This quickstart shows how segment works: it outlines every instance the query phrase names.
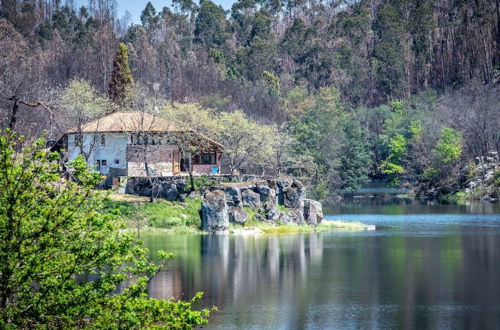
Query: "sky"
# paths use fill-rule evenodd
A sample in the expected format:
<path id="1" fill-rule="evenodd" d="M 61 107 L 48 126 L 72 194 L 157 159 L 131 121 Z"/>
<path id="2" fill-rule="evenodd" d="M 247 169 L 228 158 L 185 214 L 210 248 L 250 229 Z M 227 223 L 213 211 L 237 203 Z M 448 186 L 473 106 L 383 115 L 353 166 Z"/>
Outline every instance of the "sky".
<path id="1" fill-rule="evenodd" d="M 118 4 L 118 17 L 122 17 L 127 9 L 132 15 L 132 21 L 135 23 L 140 23 L 140 14 L 147 4 L 148 0 L 116 0 Z M 157 11 L 161 10 L 164 6 L 170 7 L 172 2 L 169 0 L 149 0 L 153 5 Z M 233 0 L 212 0 L 214 3 L 222 5 L 224 9 L 228 10 L 235 1 Z M 198 3 L 198 0 L 194 1 Z"/>

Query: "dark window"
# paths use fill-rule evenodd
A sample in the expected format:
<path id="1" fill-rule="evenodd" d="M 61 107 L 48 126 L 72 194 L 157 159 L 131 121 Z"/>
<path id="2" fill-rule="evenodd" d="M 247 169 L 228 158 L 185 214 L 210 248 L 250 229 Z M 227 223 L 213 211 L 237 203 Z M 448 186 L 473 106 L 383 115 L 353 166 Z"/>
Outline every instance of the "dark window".
<path id="1" fill-rule="evenodd" d="M 105 134 L 101 134 L 100 141 L 101 146 L 105 146 Z"/>
<path id="2" fill-rule="evenodd" d="M 193 159 L 193 163 L 196 164 L 200 164 L 200 155 L 194 155 Z"/>
<path id="3" fill-rule="evenodd" d="M 83 140 L 83 136 L 81 134 L 77 134 L 76 136 L 75 134 L 75 143 L 78 147 L 79 144 L 80 146 Z"/>
<path id="4" fill-rule="evenodd" d="M 201 164 L 216 164 L 216 153 L 214 152 L 210 153 L 203 153 L 201 154 L 202 160 Z"/>
<path id="5" fill-rule="evenodd" d="M 203 163 L 206 164 L 210 164 L 210 154 L 208 153 L 204 153 L 203 156 Z"/>
<path id="6" fill-rule="evenodd" d="M 117 159 L 115 159 L 114 162 L 115 164 L 119 164 L 121 162 Z"/>
<path id="7" fill-rule="evenodd" d="M 101 170 L 101 162 L 100 160 L 96 160 L 96 170 L 99 171 Z"/>
<path id="8" fill-rule="evenodd" d="M 107 160 L 101 160 L 101 165 L 103 166 L 107 166 Z"/>

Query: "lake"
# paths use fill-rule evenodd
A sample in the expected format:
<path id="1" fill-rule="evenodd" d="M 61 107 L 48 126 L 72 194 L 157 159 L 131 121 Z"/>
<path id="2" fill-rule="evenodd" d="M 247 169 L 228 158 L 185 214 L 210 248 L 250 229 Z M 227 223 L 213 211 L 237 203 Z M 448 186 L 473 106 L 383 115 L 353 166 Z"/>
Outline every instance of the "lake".
<path id="1" fill-rule="evenodd" d="M 377 225 L 379 229 L 374 231 L 250 236 L 216 235 L 154 235 L 143 238 L 152 255 L 159 248 L 176 254 L 175 260 L 151 282 L 150 293 L 152 297 L 189 299 L 198 291 L 205 292 L 201 307 L 217 306 L 219 310 L 210 319 L 208 329 L 343 329 L 389 328 L 448 329 L 500 329 L 500 205 L 492 203 L 472 203 L 461 205 L 452 205 L 408 199 L 380 196 L 350 200 L 325 210 L 327 219 L 339 219 Z"/>

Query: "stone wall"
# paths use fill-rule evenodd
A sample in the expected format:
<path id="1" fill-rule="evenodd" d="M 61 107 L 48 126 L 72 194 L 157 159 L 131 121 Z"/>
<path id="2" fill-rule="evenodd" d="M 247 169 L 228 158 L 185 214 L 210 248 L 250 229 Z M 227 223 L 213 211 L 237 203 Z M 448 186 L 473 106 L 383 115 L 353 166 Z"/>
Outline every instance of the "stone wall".
<path id="1" fill-rule="evenodd" d="M 123 192 L 129 194 L 134 194 L 134 195 L 150 197 L 152 195 L 156 198 L 163 198 L 172 201 L 176 201 L 181 200 L 189 181 L 189 177 L 130 177 L 123 183 L 124 187 Z"/>
<path id="2" fill-rule="evenodd" d="M 170 201 L 176 201 L 180 200 L 187 195 L 187 189 L 186 188 L 189 184 L 189 177 L 185 175 L 179 175 L 175 176 L 145 177 L 143 176 L 129 177 L 124 180 L 119 190 L 120 193 L 125 193 L 150 197 L 153 189 L 154 191 L 154 198 L 164 198 Z M 218 185 L 229 180 L 247 182 L 262 179 L 256 176 L 239 176 L 231 177 L 228 175 L 219 175 L 209 176 L 205 175 L 205 176 L 195 176 L 195 179 L 202 177 L 210 185 Z"/>
<path id="3" fill-rule="evenodd" d="M 204 193 L 201 212 L 203 229 L 212 232 L 227 232 L 230 222 L 244 224 L 248 219 L 248 215 L 243 208 L 248 208 L 254 210 L 258 220 L 272 224 L 283 223 L 318 225 L 323 220 L 322 206 L 319 202 L 305 198 L 306 189 L 300 181 L 289 178 L 283 179 L 272 179 L 235 183 L 224 183 L 210 188 Z"/>

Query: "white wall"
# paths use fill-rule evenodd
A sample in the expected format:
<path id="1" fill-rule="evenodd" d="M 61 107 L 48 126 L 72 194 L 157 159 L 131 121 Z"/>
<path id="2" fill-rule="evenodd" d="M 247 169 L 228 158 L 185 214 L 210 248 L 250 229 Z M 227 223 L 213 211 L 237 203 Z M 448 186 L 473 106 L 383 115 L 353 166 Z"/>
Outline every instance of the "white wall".
<path id="1" fill-rule="evenodd" d="M 94 133 L 89 134 L 83 134 L 85 152 L 87 153 L 92 149 L 90 156 L 87 162 L 89 167 L 96 165 L 96 160 L 107 160 L 107 166 L 101 166 L 101 174 L 108 174 L 110 167 L 123 169 L 127 169 L 126 154 L 126 150 L 128 142 L 128 133 L 105 133 L 105 146 L 100 146 L 101 139 L 98 133 L 96 143 L 94 143 Z M 68 137 L 68 158 L 70 161 L 75 159 L 80 153 L 80 148 L 75 145 L 75 138 L 76 134 L 70 134 Z M 115 160 L 118 160 L 119 164 L 115 164 Z"/>

